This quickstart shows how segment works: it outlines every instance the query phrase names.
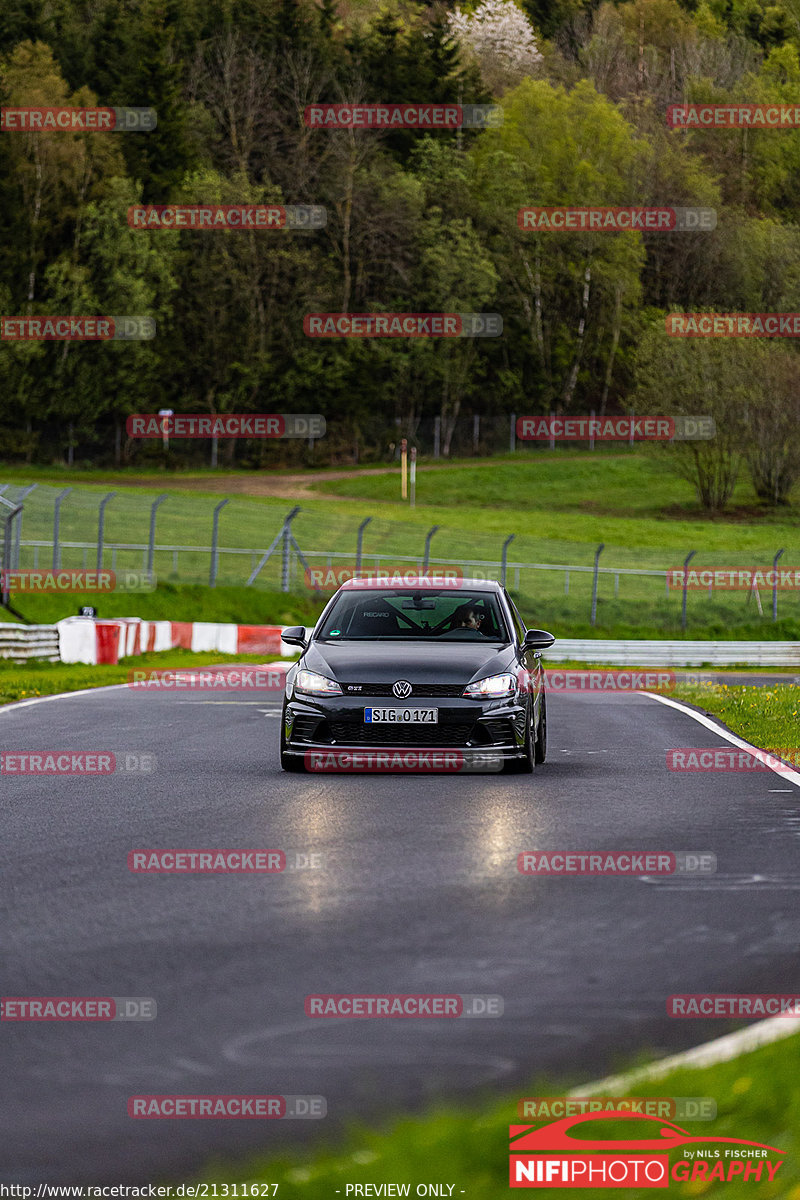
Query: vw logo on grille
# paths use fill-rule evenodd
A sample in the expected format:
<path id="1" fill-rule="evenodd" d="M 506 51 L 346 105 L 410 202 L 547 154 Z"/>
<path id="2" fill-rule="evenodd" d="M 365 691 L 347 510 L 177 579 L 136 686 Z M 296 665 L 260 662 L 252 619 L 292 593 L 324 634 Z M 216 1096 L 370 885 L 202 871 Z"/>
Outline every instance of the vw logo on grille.
<path id="1" fill-rule="evenodd" d="M 412 693 L 412 686 L 407 680 L 397 680 L 392 686 L 392 691 L 395 696 L 399 698 L 406 698 Z"/>

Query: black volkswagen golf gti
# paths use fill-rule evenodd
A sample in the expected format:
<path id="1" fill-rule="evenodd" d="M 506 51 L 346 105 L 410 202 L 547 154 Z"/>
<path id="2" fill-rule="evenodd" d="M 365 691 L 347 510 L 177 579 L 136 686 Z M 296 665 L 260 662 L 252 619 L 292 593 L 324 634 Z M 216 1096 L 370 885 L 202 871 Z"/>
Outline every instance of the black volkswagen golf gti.
<path id="1" fill-rule="evenodd" d="M 283 641 L 303 648 L 302 656 L 287 672 L 281 731 L 281 767 L 295 772 L 320 759 L 318 751 L 335 751 L 335 762 L 347 763 L 345 751 L 364 752 L 371 748 L 403 748 L 419 751 L 443 748 L 459 751 L 468 771 L 470 763 L 497 763 L 494 768 L 530 772 L 546 755 L 546 703 L 541 655 L 556 639 L 544 630 L 527 630 L 507 591 L 498 582 L 404 577 L 401 585 L 367 579 L 347 580 L 327 605 L 307 642 L 303 626 L 284 630 Z"/>

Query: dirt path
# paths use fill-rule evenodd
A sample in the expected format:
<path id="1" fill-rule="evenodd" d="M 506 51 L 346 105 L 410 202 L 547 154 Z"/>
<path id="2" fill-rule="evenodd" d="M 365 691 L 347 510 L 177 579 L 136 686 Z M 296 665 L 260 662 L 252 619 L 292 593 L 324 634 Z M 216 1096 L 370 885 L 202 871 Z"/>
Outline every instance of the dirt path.
<path id="1" fill-rule="evenodd" d="M 313 485 L 323 484 L 327 480 L 337 480 L 399 473 L 399 465 L 356 470 L 351 468 L 336 470 L 273 475 L 266 470 L 262 473 L 214 475 L 178 474 L 169 479 L 131 476 L 124 479 L 114 475 L 107 480 L 91 481 L 115 486 L 152 488 L 156 486 L 165 486 L 175 490 L 186 490 L 281 498 L 290 500 L 311 499 L 334 500 L 351 499 L 364 501 L 363 497 L 312 490 Z M 438 465 L 417 466 L 419 472 L 435 471 L 452 467 L 451 462 Z M 481 463 L 476 461 L 474 465 L 493 466 L 490 462 Z"/>

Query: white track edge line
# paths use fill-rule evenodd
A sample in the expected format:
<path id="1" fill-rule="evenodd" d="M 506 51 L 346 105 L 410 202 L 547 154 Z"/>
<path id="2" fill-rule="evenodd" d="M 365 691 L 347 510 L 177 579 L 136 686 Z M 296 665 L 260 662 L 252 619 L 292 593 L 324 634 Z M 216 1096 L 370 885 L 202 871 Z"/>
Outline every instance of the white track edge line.
<path id="1" fill-rule="evenodd" d="M 713 1040 L 632 1071 L 579 1086 L 567 1093 L 571 1097 L 589 1096 L 596 1093 L 623 1091 L 638 1083 L 658 1079 L 682 1067 L 698 1069 L 731 1060 L 746 1052 L 796 1034 L 798 1030 L 792 1026 L 792 1018 L 773 1017 L 758 1022 L 746 1028 Z"/>
<path id="2" fill-rule="evenodd" d="M 704 714 L 698 712 L 682 703 L 655 693 L 643 692 L 641 694 L 680 711 L 735 746 L 749 752 L 755 750 L 765 753 L 770 753 L 749 743 L 718 724 Z M 800 786 L 800 773 L 788 767 L 784 768 L 774 765 L 767 760 L 763 760 L 765 765 L 781 778 Z"/>

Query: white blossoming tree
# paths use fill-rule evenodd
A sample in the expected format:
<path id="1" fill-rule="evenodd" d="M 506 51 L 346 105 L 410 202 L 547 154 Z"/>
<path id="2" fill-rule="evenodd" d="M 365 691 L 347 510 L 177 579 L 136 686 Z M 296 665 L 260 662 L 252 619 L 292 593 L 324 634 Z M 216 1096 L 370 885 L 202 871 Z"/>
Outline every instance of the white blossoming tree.
<path id="1" fill-rule="evenodd" d="M 466 12 L 457 6 L 449 18 L 449 27 L 452 34 L 477 61 L 487 87 L 496 95 L 517 84 L 525 76 L 534 74 L 542 59 L 533 29 L 526 16 L 513 0 L 482 0 L 473 12 Z"/>

